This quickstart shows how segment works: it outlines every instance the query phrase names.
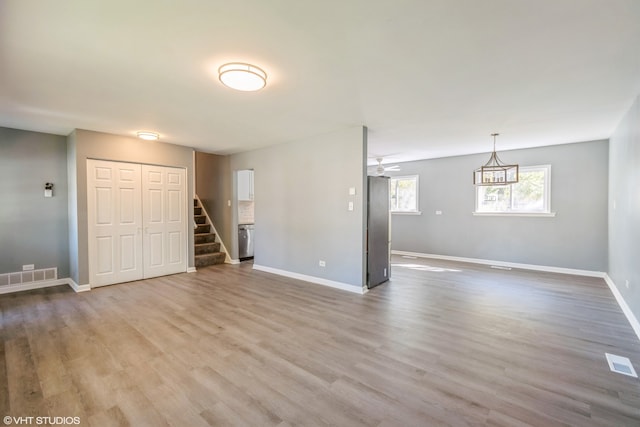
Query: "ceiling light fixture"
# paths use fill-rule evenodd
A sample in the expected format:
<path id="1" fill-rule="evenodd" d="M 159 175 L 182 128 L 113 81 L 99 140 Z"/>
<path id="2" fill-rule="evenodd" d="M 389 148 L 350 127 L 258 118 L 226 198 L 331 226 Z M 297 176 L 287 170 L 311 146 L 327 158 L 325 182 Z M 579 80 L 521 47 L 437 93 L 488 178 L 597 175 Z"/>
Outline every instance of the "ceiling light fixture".
<path id="1" fill-rule="evenodd" d="M 159 134 L 154 132 L 144 131 L 140 131 L 136 133 L 139 139 L 140 138 L 146 140 L 158 140 L 159 138 Z"/>
<path id="2" fill-rule="evenodd" d="M 226 86 L 233 89 L 241 91 L 256 91 L 265 88 L 267 76 L 266 72 L 258 67 L 247 63 L 228 63 L 219 67 L 218 71 L 219 75 L 219 80 Z"/>
<path id="3" fill-rule="evenodd" d="M 497 185 L 505 185 L 517 183 L 519 179 L 519 167 L 517 164 L 513 165 L 504 164 L 497 155 L 495 148 L 496 138 L 499 134 L 497 133 L 490 134 L 493 138 L 493 151 L 489 160 L 487 163 L 474 171 L 474 185 L 492 186 Z"/>

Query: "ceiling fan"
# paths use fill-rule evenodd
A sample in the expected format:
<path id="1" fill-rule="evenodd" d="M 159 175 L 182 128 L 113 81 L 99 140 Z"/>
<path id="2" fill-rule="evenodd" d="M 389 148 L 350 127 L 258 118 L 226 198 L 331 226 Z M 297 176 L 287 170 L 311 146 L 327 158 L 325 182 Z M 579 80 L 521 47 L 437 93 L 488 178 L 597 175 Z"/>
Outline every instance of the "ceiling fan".
<path id="1" fill-rule="evenodd" d="M 383 175 L 385 172 L 390 171 L 397 171 L 401 170 L 399 165 L 386 166 L 382 165 L 383 158 L 381 157 L 377 157 L 376 160 L 378 164 L 376 168 L 376 174 L 379 176 Z"/>

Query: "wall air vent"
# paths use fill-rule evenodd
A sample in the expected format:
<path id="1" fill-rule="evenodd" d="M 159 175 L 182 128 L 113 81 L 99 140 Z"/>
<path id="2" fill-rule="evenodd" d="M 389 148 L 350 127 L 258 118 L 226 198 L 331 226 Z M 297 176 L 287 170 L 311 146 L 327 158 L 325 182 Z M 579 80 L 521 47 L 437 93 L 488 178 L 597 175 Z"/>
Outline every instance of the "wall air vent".
<path id="1" fill-rule="evenodd" d="M 607 353 L 605 355 L 611 371 L 625 375 L 633 377 L 638 378 L 637 374 L 631 362 L 628 358 Z"/>
<path id="2" fill-rule="evenodd" d="M 0 274 L 0 287 L 7 287 L 18 286 L 38 282 L 57 280 L 57 268 L 49 268 L 9 273 Z"/>

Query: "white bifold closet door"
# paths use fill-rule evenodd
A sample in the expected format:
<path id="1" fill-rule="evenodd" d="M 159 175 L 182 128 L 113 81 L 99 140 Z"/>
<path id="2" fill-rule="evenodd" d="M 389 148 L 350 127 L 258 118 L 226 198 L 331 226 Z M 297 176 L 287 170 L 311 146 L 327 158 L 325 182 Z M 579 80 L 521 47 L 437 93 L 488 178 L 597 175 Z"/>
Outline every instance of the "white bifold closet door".
<path id="1" fill-rule="evenodd" d="M 87 160 L 87 171 L 88 237 L 90 285 L 97 286 L 143 279 L 142 227 L 141 174 L 140 165 L 92 160 Z"/>
<path id="2" fill-rule="evenodd" d="M 180 272 L 185 272 L 187 268 L 186 255 L 187 250 L 186 219 L 186 175 L 184 169 L 154 166 L 142 165 L 142 207 L 144 232 L 143 237 L 144 278 L 148 278 Z"/>
<path id="3" fill-rule="evenodd" d="M 90 286 L 100 286 L 183 272 L 187 270 L 187 235 L 186 174 L 185 169 L 96 160 L 89 159 L 87 163 L 89 262 Z"/>

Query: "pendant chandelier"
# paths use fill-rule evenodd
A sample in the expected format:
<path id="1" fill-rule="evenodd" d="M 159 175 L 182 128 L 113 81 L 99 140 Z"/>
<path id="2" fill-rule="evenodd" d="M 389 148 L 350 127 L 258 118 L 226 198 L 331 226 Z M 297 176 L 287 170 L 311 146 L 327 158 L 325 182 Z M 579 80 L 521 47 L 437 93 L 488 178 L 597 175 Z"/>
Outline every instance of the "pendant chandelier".
<path id="1" fill-rule="evenodd" d="M 489 160 L 487 163 L 474 171 L 474 185 L 483 186 L 508 185 L 509 184 L 517 183 L 519 178 L 519 167 L 517 164 L 513 165 L 504 164 L 497 155 L 495 147 L 497 133 L 490 134 L 493 138 L 493 151 Z"/>

